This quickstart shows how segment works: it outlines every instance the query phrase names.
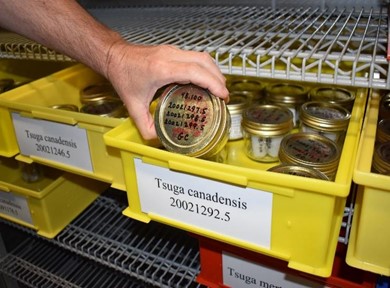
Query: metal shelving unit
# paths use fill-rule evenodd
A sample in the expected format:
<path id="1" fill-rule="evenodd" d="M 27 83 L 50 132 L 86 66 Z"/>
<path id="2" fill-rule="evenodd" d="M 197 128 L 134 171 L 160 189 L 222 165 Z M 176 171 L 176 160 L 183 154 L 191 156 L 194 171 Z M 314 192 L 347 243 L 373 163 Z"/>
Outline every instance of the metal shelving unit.
<path id="1" fill-rule="evenodd" d="M 388 27 L 388 8 L 362 8 L 350 9 L 315 7 L 290 7 L 283 8 L 251 6 L 213 6 L 207 5 L 175 6 L 145 6 L 89 9 L 92 15 L 121 34 L 126 40 L 141 44 L 172 44 L 187 50 L 204 51 L 210 54 L 225 74 L 254 76 L 277 79 L 384 89 L 390 89 L 390 72 L 387 57 Z M 147 285 L 159 287 L 202 287 L 194 281 L 200 269 L 198 243 L 183 231 L 156 223 L 144 224 L 121 215 L 125 206 L 107 197 L 101 197 L 53 240 L 39 238 L 33 231 L 0 219 L 4 223 L 27 233 L 29 237 L 22 245 L 0 260 L 0 271 L 23 282 L 28 288 L 43 284 L 48 287 L 56 287 L 54 283 L 62 283 L 67 287 L 84 287 L 80 281 L 88 275 L 96 275 L 96 281 L 110 279 L 104 270 L 108 268 L 123 286 L 103 286 L 108 287 L 140 287 L 137 281 L 141 281 Z M 72 59 L 19 35 L 0 30 L 0 58 L 17 59 L 32 59 L 50 61 L 73 61 Z M 342 227 L 346 232 L 339 237 L 339 242 L 347 244 L 353 209 L 352 204 L 346 207 Z M 76 276 L 68 269 L 84 265 Z M 135 286 L 125 280 L 129 277 L 137 279 Z M 54 259 L 60 262 L 41 263 L 43 259 Z"/>
<path id="2" fill-rule="evenodd" d="M 0 271 L 13 278 L 17 279 L 29 287 L 41 287 L 42 282 L 49 287 L 94 287 L 89 285 L 106 279 L 111 272 L 116 279 L 115 284 L 128 276 L 152 287 L 181 287 L 198 288 L 203 287 L 195 281 L 200 269 L 199 251 L 197 241 L 189 236 L 186 232 L 154 222 L 145 224 L 121 215 L 125 206 L 119 201 L 103 196 L 98 199 L 62 232 L 55 238 L 50 240 L 39 236 L 32 230 L 12 223 L 0 218 L 1 222 L 23 231 L 30 235 L 25 241 L 5 257 L 0 260 Z M 348 240 L 349 227 L 354 205 L 350 204 L 345 210 L 344 219 L 341 230 L 347 230 L 340 234 L 339 242 L 346 244 Z M 80 282 L 89 275 L 100 275 L 91 282 Z M 82 267 L 79 274 L 73 275 L 76 267 Z M 137 285 L 128 287 L 146 287 Z M 125 285 L 133 285 L 131 281 Z M 106 267 L 107 271 L 100 266 Z"/>
<path id="3" fill-rule="evenodd" d="M 28 287 L 67 287 L 71 288 L 86 287 L 102 287 L 113 288 L 117 287 L 138 288 L 147 288 L 144 283 L 133 279 L 124 274 L 115 271 L 109 270 L 93 261 L 90 261 L 60 248 L 49 244 L 38 239 L 26 239 L 15 249 L 2 260 L 1 267 L 2 272 Z"/>
<path id="4" fill-rule="evenodd" d="M 12 253 L 0 260 L 0 271 L 18 279 L 24 269 L 31 270 L 35 275 L 52 281 L 51 272 L 51 261 L 53 261 L 53 267 L 64 267 L 68 265 L 56 263 L 63 256 L 58 256 L 54 253 L 66 253 L 60 250 L 67 251 L 82 258 L 98 263 L 124 275 L 137 279 L 151 286 L 172 288 L 173 287 L 201 287 L 195 280 L 200 268 L 199 255 L 197 240 L 193 239 L 185 232 L 156 223 L 144 224 L 121 215 L 124 208 L 119 202 L 107 197 L 102 196 L 97 200 L 72 223 L 54 239 L 40 238 L 33 230 L 22 227 L 2 219 L 1 221 L 24 231 L 30 235 L 31 245 L 48 245 L 47 252 L 44 247 L 38 248 L 22 245 Z M 40 267 L 34 260 L 41 261 L 49 261 L 48 266 Z M 30 287 L 43 287 L 32 283 Z M 74 287 L 88 287 L 83 285 L 77 286 L 77 281 Z M 95 275 L 93 271 L 86 271 L 85 276 L 90 272 Z M 20 265 L 20 269 L 12 268 Z M 64 257 L 66 262 L 69 257 Z M 31 269 L 38 265 L 37 269 Z M 37 238 L 41 241 L 32 240 Z M 50 269 L 44 272 L 46 268 Z"/>
<path id="5" fill-rule="evenodd" d="M 386 8 L 339 9 L 335 8 L 322 9 L 313 7 L 275 9 L 271 7 L 221 6 L 167 6 L 163 7 L 151 6 L 146 7 L 139 6 L 131 8 L 109 8 L 89 9 L 93 15 L 107 25 L 120 33 L 126 40 L 141 44 L 172 44 L 188 50 L 205 51 L 214 57 L 223 72 L 227 74 L 259 76 L 269 78 L 348 85 L 386 89 L 390 89 L 389 68 L 387 58 L 388 13 Z M 70 59 L 38 44 L 11 33 L 2 33 L 0 44 L 0 58 L 28 58 L 66 61 Z"/>

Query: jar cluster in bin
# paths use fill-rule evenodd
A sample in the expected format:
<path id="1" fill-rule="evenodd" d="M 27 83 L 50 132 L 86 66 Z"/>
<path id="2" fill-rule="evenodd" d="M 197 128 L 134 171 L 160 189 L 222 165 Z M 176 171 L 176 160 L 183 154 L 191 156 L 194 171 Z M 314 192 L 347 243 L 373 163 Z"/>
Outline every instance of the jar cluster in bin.
<path id="1" fill-rule="evenodd" d="M 50 108 L 95 115 L 104 117 L 123 118 L 127 118 L 128 114 L 127 110 L 119 96 L 111 84 L 108 82 L 103 81 L 89 85 L 80 90 L 80 96 L 81 108 L 76 105 L 67 103 L 60 103 L 50 106 Z M 28 83 L 17 83 L 11 78 L 0 79 L 0 94 Z"/>
<path id="2" fill-rule="evenodd" d="M 355 98 L 354 91 L 339 87 L 311 87 L 301 83 L 268 81 L 256 77 L 238 76 L 227 76 L 227 87 L 230 93 L 230 101 L 226 104 L 206 90 L 191 84 L 184 85 L 174 84 L 165 89 L 160 97 L 155 114 L 155 122 L 157 133 L 162 144 L 167 151 L 229 164 L 229 154 L 226 147 L 228 142 L 237 141 L 248 159 L 261 163 L 281 165 L 271 171 L 329 180 L 334 180 L 338 165 Z M 194 151 L 207 149 L 203 154 Z"/>
<path id="3" fill-rule="evenodd" d="M 386 175 L 390 175 L 390 93 L 382 94 L 380 101 L 377 128 L 375 142 L 375 148 L 373 156 L 372 167 L 372 172 Z"/>
<path id="4" fill-rule="evenodd" d="M 278 82 L 266 83 L 247 77 L 240 76 L 229 78 L 228 89 L 236 95 L 240 93 L 237 86 L 245 90 L 245 85 L 236 85 L 240 82 L 245 83 L 258 81 L 258 86 L 262 91 L 262 97 L 251 102 L 242 114 L 241 128 L 243 135 L 243 148 L 247 156 L 253 160 L 261 162 L 276 162 L 280 164 L 268 169 L 271 171 L 316 178 L 333 180 L 336 174 L 339 160 L 355 97 L 354 93 L 345 89 L 332 87 L 307 87 L 303 84 Z"/>

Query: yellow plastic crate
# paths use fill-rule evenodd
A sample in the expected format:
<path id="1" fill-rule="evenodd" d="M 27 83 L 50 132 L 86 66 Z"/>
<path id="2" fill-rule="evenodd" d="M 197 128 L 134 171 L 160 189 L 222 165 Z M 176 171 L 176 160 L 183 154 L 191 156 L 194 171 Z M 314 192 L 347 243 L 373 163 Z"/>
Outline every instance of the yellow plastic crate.
<path id="1" fill-rule="evenodd" d="M 145 222 L 156 221 L 223 242 L 287 261 L 290 268 L 325 277 L 330 276 L 346 200 L 350 190 L 354 163 L 367 96 L 366 89 L 359 89 L 357 95 L 346 137 L 336 178 L 333 182 L 270 172 L 265 170 L 276 164 L 263 164 L 254 162 L 244 155 L 240 141 L 229 142 L 227 146 L 228 164 L 219 163 L 185 156 L 160 149 L 155 141 L 144 141 L 129 119 L 124 123 L 104 135 L 105 143 L 120 150 L 124 169 L 129 207 L 122 212 L 127 216 Z M 180 189 L 186 185 L 198 186 L 200 182 L 203 186 L 206 192 L 215 193 L 213 189 L 217 187 L 220 194 L 225 193 L 224 188 L 232 190 L 232 196 L 239 192 L 240 198 L 233 205 L 240 206 L 247 195 L 255 199 L 257 205 L 261 206 L 259 198 L 263 197 L 272 204 L 264 204 L 265 210 L 270 209 L 271 220 L 264 225 L 261 217 L 248 215 L 243 209 L 230 208 L 231 215 L 222 214 L 220 219 L 203 216 L 198 210 L 192 213 L 194 220 L 189 215 L 189 210 L 183 211 L 188 205 L 203 209 L 201 205 L 179 200 L 183 208 L 172 211 L 164 197 L 175 200 L 181 198 Z M 170 181 L 161 180 L 168 189 L 178 192 L 165 195 L 165 191 L 155 184 L 160 175 L 167 175 Z M 245 232 L 238 232 L 241 228 L 254 234 L 255 240 L 265 235 L 265 244 L 247 240 Z M 154 185 L 149 194 L 145 188 L 150 182 Z M 248 217 L 242 221 L 231 226 L 240 217 Z M 214 213 L 210 209 L 216 208 L 210 203 L 207 212 Z M 211 229 L 209 223 L 217 224 Z M 244 205 L 251 206 L 252 200 Z M 186 186 L 184 192 L 189 192 Z M 141 203 L 147 203 L 147 207 Z"/>
<path id="2" fill-rule="evenodd" d="M 94 115 L 50 108 L 52 105 L 65 104 L 71 104 L 81 107 L 80 96 L 80 91 L 87 86 L 103 81 L 103 77 L 80 63 L 13 90 L 0 94 L 0 108 L 8 110 L 1 115 L 1 122 L 5 125 L 5 137 L 16 138 L 12 150 L 19 152 L 18 159 L 25 162 L 30 160 L 73 173 L 109 183 L 115 188 L 125 190 L 125 186 L 121 159 L 118 151 L 106 146 L 103 139 L 103 134 L 122 123 L 123 119 L 103 117 Z M 67 140 L 69 145 L 61 145 L 64 149 L 56 147 L 52 148 L 52 142 L 36 138 L 36 147 L 29 147 L 30 151 L 20 148 L 28 142 L 18 134 L 23 135 L 27 129 L 34 134 L 47 136 L 46 132 L 41 132 L 42 127 L 49 127 L 60 141 Z M 74 135 L 70 134 L 70 138 L 62 137 L 68 130 L 79 133 Z M 34 129 L 26 128 L 26 124 L 33 125 Z M 82 141 L 83 153 L 81 150 L 80 145 L 78 141 Z M 82 157 L 84 162 L 79 165 L 79 161 Z M 16 128 L 15 123 L 23 123 Z M 73 157 L 69 153 L 75 153 Z"/>
<path id="3" fill-rule="evenodd" d="M 0 79 L 7 78 L 11 78 L 18 84 L 32 81 L 48 75 L 65 68 L 74 65 L 73 63 L 39 61 L 35 60 L 0 59 Z M 18 153 L 17 143 L 15 138 L 12 134 L 8 134 L 11 123 L 7 109 L 0 106 L 0 156 L 11 157 Z"/>
<path id="4" fill-rule="evenodd" d="M 374 93 L 370 99 L 365 118 L 354 171 L 353 181 L 359 184 L 356 200 L 346 260 L 349 265 L 355 267 L 368 271 L 383 275 L 390 276 L 390 176 L 383 175 L 371 172 L 372 159 L 374 152 L 378 115 L 379 99 L 378 93 Z"/>
<path id="5" fill-rule="evenodd" d="M 44 166 L 44 178 L 35 183 L 27 183 L 22 178 L 19 163 L 13 158 L 0 158 L 0 217 L 19 224 L 36 230 L 39 235 L 48 238 L 53 238 L 60 232 L 90 204 L 106 189 L 110 186 L 109 185 L 96 180 L 64 172 L 59 170 Z"/>

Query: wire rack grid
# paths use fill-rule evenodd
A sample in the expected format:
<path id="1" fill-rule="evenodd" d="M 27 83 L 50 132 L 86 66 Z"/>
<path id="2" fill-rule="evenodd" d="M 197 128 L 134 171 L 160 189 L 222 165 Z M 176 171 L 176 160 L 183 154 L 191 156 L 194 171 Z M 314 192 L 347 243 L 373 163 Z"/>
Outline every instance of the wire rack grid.
<path id="1" fill-rule="evenodd" d="M 143 6 L 120 8 L 90 9 L 91 14 L 108 26 L 119 32 L 129 42 L 147 45 L 170 44 L 188 50 L 208 52 L 215 60 L 224 74 L 254 76 L 286 80 L 291 80 L 390 89 L 389 65 L 387 60 L 388 16 L 386 8 L 366 9 L 315 8 L 311 7 L 274 9 L 270 7 L 244 6 L 210 6 Z M 33 58 L 48 60 L 70 60 L 69 58 L 19 36 L 3 32 L 0 44 L 0 57 Z"/>
<path id="2" fill-rule="evenodd" d="M 119 202 L 107 197 L 101 196 L 74 221 L 70 224 L 54 239 L 41 238 L 63 250 L 73 252 L 92 262 L 98 263 L 155 287 L 164 287 L 168 288 L 177 287 L 192 287 L 203 287 L 195 281 L 200 269 L 198 242 L 183 231 L 156 223 L 144 224 L 121 215 L 124 208 Z M 30 234 L 36 236 L 34 231 L 3 220 L 6 223 Z M 56 255 L 51 255 L 50 259 L 58 259 Z M 4 264 L 0 263 L 0 270 L 4 270 Z M 40 269 L 30 269 L 36 272 Z"/>

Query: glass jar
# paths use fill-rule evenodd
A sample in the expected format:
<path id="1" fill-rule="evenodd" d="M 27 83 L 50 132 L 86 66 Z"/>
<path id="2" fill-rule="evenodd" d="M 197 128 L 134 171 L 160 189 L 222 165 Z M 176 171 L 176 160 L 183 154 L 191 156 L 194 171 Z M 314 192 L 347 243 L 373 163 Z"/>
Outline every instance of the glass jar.
<path id="1" fill-rule="evenodd" d="M 321 135 L 310 133 L 298 132 L 300 133 L 290 134 L 283 138 L 279 152 L 279 158 L 282 164 L 296 165 L 303 166 L 307 166 L 317 170 L 325 174 L 330 180 L 334 180 L 337 170 L 340 157 L 340 150 L 335 142 Z"/>
<path id="2" fill-rule="evenodd" d="M 386 175 L 390 175 L 390 142 L 386 142 L 378 145 L 376 145 L 374 152 L 373 158 L 372 169 L 373 172 Z"/>
<path id="3" fill-rule="evenodd" d="M 239 93 L 231 93 L 229 98 L 230 98 L 229 102 L 227 105 L 227 107 L 229 111 L 231 119 L 231 126 L 229 134 L 229 140 L 235 140 L 242 139 L 243 137 L 241 126 L 242 118 L 243 111 L 248 107 L 250 103 L 250 99 L 244 96 Z"/>
<path id="4" fill-rule="evenodd" d="M 105 100 L 120 100 L 119 96 L 111 84 L 107 82 L 100 82 L 102 83 L 97 83 L 86 87 L 80 91 L 80 102 L 83 104 Z"/>
<path id="5" fill-rule="evenodd" d="M 34 162 L 32 163 L 28 163 L 20 162 L 22 179 L 24 181 L 27 183 L 34 183 L 40 181 L 44 176 L 43 169 L 41 165 Z"/>
<path id="6" fill-rule="evenodd" d="M 337 87 L 318 87 L 310 90 L 309 95 L 311 101 L 315 101 L 328 102 L 340 105 L 347 109 L 350 113 L 352 111 L 355 98 L 355 93 L 349 90 Z"/>
<path id="7" fill-rule="evenodd" d="M 390 142 L 390 118 L 386 119 L 384 119 L 380 120 L 377 126 L 377 129 L 376 140 L 379 144 L 380 143 Z"/>
<path id="8" fill-rule="evenodd" d="M 207 158 L 207 160 L 219 163 L 227 163 L 228 155 L 228 150 L 226 146 L 223 146 L 220 151 L 212 156 Z"/>
<path id="9" fill-rule="evenodd" d="M 229 112 L 224 101 L 213 95 L 207 90 L 192 84 L 181 85 L 177 84 L 172 84 L 166 88 L 159 99 L 154 115 L 155 124 L 157 135 L 164 147 L 169 151 L 182 154 L 189 156 L 210 159 L 219 153 L 228 141 L 229 131 L 231 124 Z"/>
<path id="10" fill-rule="evenodd" d="M 249 98 L 251 103 L 259 104 L 263 101 L 264 97 L 264 92 L 265 84 L 256 77 L 244 76 L 230 76 L 227 82 L 227 86 L 228 90 L 232 93 L 239 93 Z"/>
<path id="11" fill-rule="evenodd" d="M 278 155 L 279 147 L 283 137 L 291 132 L 293 128 L 293 115 L 289 109 L 275 105 L 265 105 L 253 105 L 247 108 L 243 113 L 242 128 L 244 136 L 244 148 L 247 156 L 255 161 L 266 162 L 274 162 L 278 161 Z"/>
<path id="12" fill-rule="evenodd" d="M 332 140 L 341 147 L 342 147 L 351 115 L 348 110 L 341 106 L 340 105 L 327 102 L 310 101 L 305 103 L 301 106 L 300 117 L 300 132 L 310 132 L 322 135 Z"/>
<path id="13" fill-rule="evenodd" d="M 126 108 L 123 104 L 123 102 L 119 100 L 109 99 L 100 99 L 102 100 L 90 102 L 85 104 L 81 107 L 80 112 L 83 113 L 95 115 L 103 117 L 121 118 L 125 118 L 129 116 L 128 115 Z"/>
<path id="14" fill-rule="evenodd" d="M 270 104 L 278 105 L 289 108 L 293 115 L 294 127 L 299 127 L 299 111 L 302 104 L 308 100 L 308 92 L 307 88 L 303 86 L 298 84 L 282 83 L 276 83 L 266 87 L 266 102 Z"/>
<path id="15" fill-rule="evenodd" d="M 301 166 L 285 164 L 279 164 L 281 165 L 274 166 L 268 169 L 268 171 L 298 176 L 303 177 L 313 178 L 317 179 L 326 180 L 328 181 L 329 179 L 327 176 L 318 170 L 305 166 Z"/>

